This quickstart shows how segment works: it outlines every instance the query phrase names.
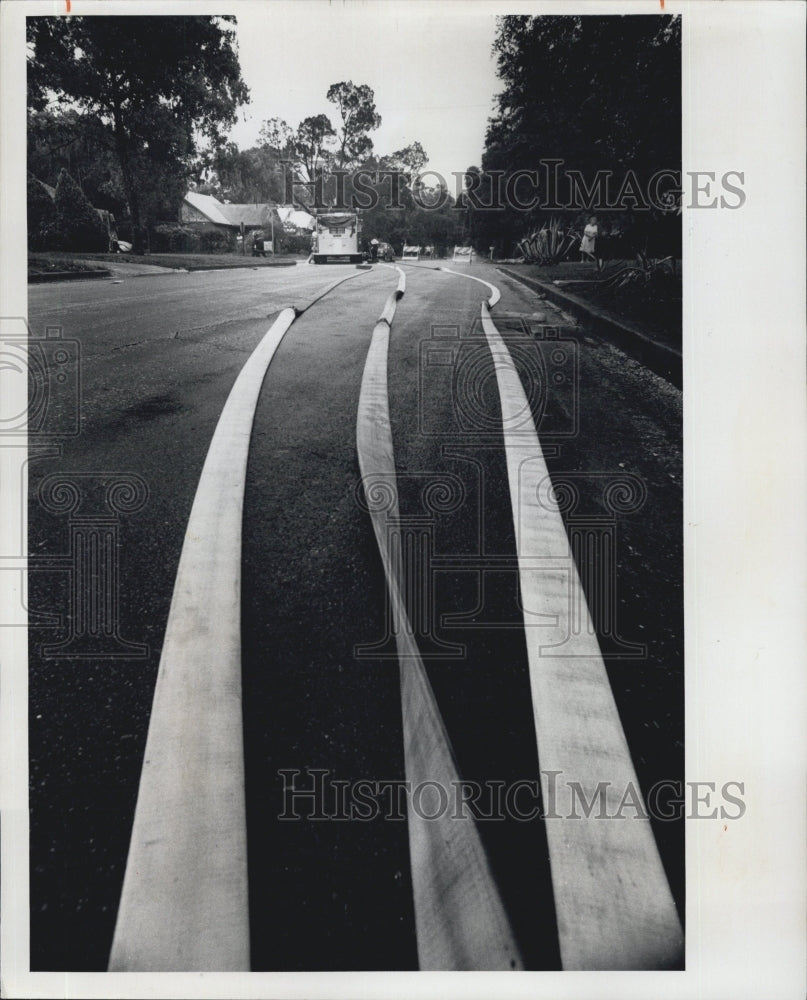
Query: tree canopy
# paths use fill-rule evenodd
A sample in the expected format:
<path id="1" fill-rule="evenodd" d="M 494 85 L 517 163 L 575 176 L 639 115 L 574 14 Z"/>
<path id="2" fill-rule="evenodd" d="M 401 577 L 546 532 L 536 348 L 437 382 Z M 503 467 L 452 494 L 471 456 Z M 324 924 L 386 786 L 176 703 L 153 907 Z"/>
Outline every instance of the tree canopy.
<path id="1" fill-rule="evenodd" d="M 480 194 L 482 198 L 493 189 L 496 171 L 536 170 L 541 163 L 557 162 L 563 175 L 577 172 L 589 186 L 600 172 L 633 173 L 641 185 L 658 172 L 681 170 L 681 27 L 680 16 L 630 15 L 508 15 L 497 18 L 497 31 L 493 49 L 503 86 L 487 128 Z M 542 208 L 526 212 L 510 207 L 498 213 L 478 212 L 477 229 L 487 243 L 510 244 L 542 215 Z M 568 190 L 555 192 L 563 202 Z"/>
<path id="2" fill-rule="evenodd" d="M 328 117 L 322 113 L 315 116 L 309 116 L 301 122 L 293 138 L 293 148 L 306 175 L 307 181 L 314 181 L 319 167 L 328 149 L 329 140 L 335 138 L 336 133 Z"/>
<path id="3" fill-rule="evenodd" d="M 340 118 L 337 158 L 340 169 L 358 163 L 372 153 L 373 145 L 369 133 L 381 125 L 382 120 L 376 109 L 374 101 L 374 91 L 366 84 L 357 85 L 350 81 L 332 84 L 327 93 L 327 99 L 336 105 Z"/>
<path id="4" fill-rule="evenodd" d="M 118 159 L 124 191 L 133 223 L 135 250 L 142 250 L 141 218 L 144 201 L 148 200 L 149 177 L 187 176 L 201 141 L 220 144 L 226 129 L 234 124 L 237 108 L 248 100 L 248 91 L 241 77 L 231 17 L 185 16 L 160 16 L 158 31 L 153 18 L 130 16 L 28 17 L 27 21 L 29 106 L 39 112 L 52 104 L 74 110 L 96 123 L 98 141 L 107 143 Z"/>
<path id="5" fill-rule="evenodd" d="M 498 98 L 498 114 L 489 122 L 486 162 L 508 156 L 513 169 L 534 166 L 537 158 L 562 157 L 569 165 L 586 171 L 630 167 L 640 173 L 680 165 L 680 17 L 632 15 L 545 16 L 505 16 L 497 19 L 497 34 L 493 48 L 497 61 L 497 72 L 505 86 Z"/>

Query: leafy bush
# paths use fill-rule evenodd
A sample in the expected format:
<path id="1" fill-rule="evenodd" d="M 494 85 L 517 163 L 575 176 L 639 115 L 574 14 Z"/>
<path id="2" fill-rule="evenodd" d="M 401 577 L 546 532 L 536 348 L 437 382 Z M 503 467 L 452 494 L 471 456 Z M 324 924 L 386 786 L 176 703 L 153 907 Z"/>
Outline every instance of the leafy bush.
<path id="1" fill-rule="evenodd" d="M 199 234 L 189 229 L 176 225 L 157 225 L 151 232 L 150 246 L 151 252 L 157 253 L 164 252 L 197 252 L 200 247 Z"/>
<path id="2" fill-rule="evenodd" d="M 299 234 L 279 233 L 277 227 L 275 229 L 275 248 L 276 252 L 282 252 L 291 254 L 300 253 L 308 254 L 311 249 L 311 233 Z"/>
<path id="3" fill-rule="evenodd" d="M 55 198 L 55 224 L 46 228 L 45 238 L 50 237 L 52 248 L 83 252 L 106 252 L 109 247 L 109 238 L 107 230 L 99 215 L 86 198 L 78 185 L 65 169 L 61 169 L 57 183 Z"/>
<path id="4" fill-rule="evenodd" d="M 55 222 L 55 208 L 53 200 L 42 184 L 29 174 L 27 180 L 27 220 L 28 250 L 47 249 L 45 239 L 46 229 Z"/>
<path id="5" fill-rule="evenodd" d="M 199 233 L 199 248 L 202 252 L 209 253 L 224 253 L 231 252 L 234 246 L 233 241 L 228 235 L 218 230 L 209 230 Z"/>

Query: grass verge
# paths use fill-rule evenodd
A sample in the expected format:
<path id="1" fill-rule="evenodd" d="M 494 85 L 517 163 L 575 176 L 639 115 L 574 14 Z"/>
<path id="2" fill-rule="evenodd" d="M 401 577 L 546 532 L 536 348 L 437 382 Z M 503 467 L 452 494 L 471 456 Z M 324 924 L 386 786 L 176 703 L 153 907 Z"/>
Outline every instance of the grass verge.
<path id="1" fill-rule="evenodd" d="M 74 259 L 80 260 L 103 261 L 109 263 L 133 263 L 188 270 L 208 270 L 228 268 L 267 267 L 290 264 L 306 259 L 304 255 L 275 255 L 264 258 L 238 254 L 157 253 L 140 255 L 127 254 L 74 254 Z"/>
<path id="2" fill-rule="evenodd" d="M 33 254 L 28 256 L 28 274 L 69 273 L 89 272 L 93 271 L 104 270 L 103 266 L 99 263 L 95 263 L 69 255 L 41 254 Z"/>

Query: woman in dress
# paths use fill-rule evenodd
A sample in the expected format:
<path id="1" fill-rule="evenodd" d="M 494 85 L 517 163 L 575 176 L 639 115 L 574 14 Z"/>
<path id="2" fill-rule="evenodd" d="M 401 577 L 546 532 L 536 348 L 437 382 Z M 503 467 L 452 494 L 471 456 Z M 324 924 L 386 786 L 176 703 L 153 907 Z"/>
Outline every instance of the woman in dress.
<path id="1" fill-rule="evenodd" d="M 583 236 L 580 247 L 581 262 L 588 260 L 595 262 L 595 244 L 598 233 L 597 221 L 596 217 L 591 217 L 588 223 L 585 227 Z"/>

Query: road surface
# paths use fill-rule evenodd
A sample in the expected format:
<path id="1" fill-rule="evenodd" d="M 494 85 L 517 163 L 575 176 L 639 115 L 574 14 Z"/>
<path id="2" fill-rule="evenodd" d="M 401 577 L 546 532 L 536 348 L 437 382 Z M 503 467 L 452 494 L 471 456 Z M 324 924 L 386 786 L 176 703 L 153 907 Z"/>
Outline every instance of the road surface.
<path id="1" fill-rule="evenodd" d="M 418 961 L 406 817 L 340 821 L 337 783 L 400 782 L 404 777 L 401 697 L 383 570 L 360 481 L 356 450 L 357 411 L 372 329 L 399 276 L 393 268 L 303 267 L 180 274 L 30 288 L 28 321 L 35 337 L 54 327 L 80 347 L 80 392 L 51 395 L 52 419 L 68 427 L 78 405 L 80 434 L 59 440 L 59 454 L 31 452 L 30 491 L 31 969 L 103 970 L 107 967 L 129 844 L 157 673 L 179 559 L 207 450 L 228 395 L 245 362 L 284 307 L 302 308 L 341 276 L 350 278 L 305 310 L 289 329 L 269 366 L 254 416 L 245 485 L 241 599 L 243 713 L 251 964 L 254 970 L 414 969 Z M 462 777 L 485 787 L 536 779 L 540 766 L 533 721 L 514 528 L 494 369 L 479 318 L 486 287 L 445 271 L 405 265 L 406 289 L 391 326 L 388 373 L 389 409 L 401 511 L 422 586 L 409 608 L 426 668 Z M 569 503 L 561 505 L 634 766 L 642 788 L 683 777 L 683 697 L 681 393 L 490 266 L 475 262 L 471 272 L 502 290 L 493 315 L 522 377 L 552 480 Z M 476 824 L 527 969 L 561 967 L 545 823 L 512 818 Z M 110 635 L 100 645 L 79 620 L 87 595 L 71 594 L 71 550 L 106 524 L 116 580 Z M 679 913 L 683 914 L 683 823 L 653 822 L 653 831 Z M 331 819 L 278 820 L 289 807 L 289 782 L 311 788 L 319 773 L 327 790 Z M 80 507 L 58 506 L 58 475 L 78 484 Z M 109 483 L 126 482 L 135 501 L 109 509 Z"/>

